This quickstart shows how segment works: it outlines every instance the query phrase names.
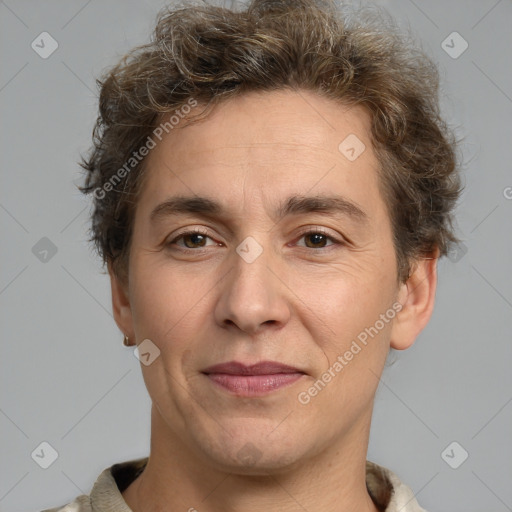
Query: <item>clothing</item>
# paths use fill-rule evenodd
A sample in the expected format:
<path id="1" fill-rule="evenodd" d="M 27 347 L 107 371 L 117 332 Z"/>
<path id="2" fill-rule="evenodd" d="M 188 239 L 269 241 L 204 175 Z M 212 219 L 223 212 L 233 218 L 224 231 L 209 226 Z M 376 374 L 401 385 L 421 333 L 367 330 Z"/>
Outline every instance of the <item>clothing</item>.
<path id="1" fill-rule="evenodd" d="M 113 465 L 102 472 L 96 481 L 89 496 L 82 495 L 66 506 L 48 509 L 41 512 L 132 512 L 124 500 L 121 493 L 130 485 L 145 468 L 148 458 L 142 458 Z M 426 512 L 417 502 L 411 489 L 400 481 L 396 475 L 391 471 L 367 460 L 366 465 L 366 483 L 369 494 L 378 508 L 386 512 Z"/>

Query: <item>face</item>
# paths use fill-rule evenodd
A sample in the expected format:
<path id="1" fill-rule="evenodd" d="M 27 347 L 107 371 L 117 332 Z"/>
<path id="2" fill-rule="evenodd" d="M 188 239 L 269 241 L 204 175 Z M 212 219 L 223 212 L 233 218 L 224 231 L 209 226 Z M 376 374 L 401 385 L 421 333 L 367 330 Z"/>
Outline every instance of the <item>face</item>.
<path id="1" fill-rule="evenodd" d="M 206 120 L 171 131 L 147 157 L 147 177 L 136 209 L 125 304 L 116 305 L 116 321 L 140 343 L 147 338 L 158 357 L 148 365 L 141 365 L 145 382 L 155 408 L 162 436 L 177 439 L 193 455 L 217 468 L 250 472 L 287 467 L 315 457 L 346 439 L 355 439 L 368 431 L 374 394 L 391 343 L 399 293 L 390 219 L 378 185 L 379 164 L 371 148 L 369 115 L 359 107 L 348 108 L 308 92 L 279 91 L 246 95 L 220 104 Z"/>

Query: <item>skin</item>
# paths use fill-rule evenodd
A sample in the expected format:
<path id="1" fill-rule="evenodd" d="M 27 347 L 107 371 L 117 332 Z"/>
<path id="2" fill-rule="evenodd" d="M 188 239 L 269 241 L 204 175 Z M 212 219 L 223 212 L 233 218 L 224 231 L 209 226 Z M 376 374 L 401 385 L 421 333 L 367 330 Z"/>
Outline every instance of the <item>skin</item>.
<path id="1" fill-rule="evenodd" d="M 378 185 L 379 164 L 371 147 L 369 114 L 360 107 L 349 108 L 310 92 L 285 90 L 244 95 L 221 104 L 203 122 L 173 129 L 147 157 L 148 174 L 136 209 L 127 283 L 117 277 L 109 264 L 115 320 L 122 331 L 138 344 L 148 338 L 161 350 L 155 361 L 141 369 L 152 402 L 151 449 L 147 469 L 122 494 L 134 512 L 149 510 L 246 511 L 276 510 L 377 511 L 365 487 L 365 465 L 374 397 L 390 346 L 400 350 L 408 348 L 429 320 L 433 308 L 436 284 L 436 258 L 417 261 L 407 282 L 398 283 L 390 219 Z M 234 360 L 248 364 L 266 360 L 278 361 L 301 369 L 305 374 L 297 382 L 261 397 L 238 397 L 216 386 L 200 371 L 211 365 Z M 319 211 L 276 218 L 276 206 L 292 195 L 337 195 L 353 202 L 368 216 L 365 224 L 345 214 L 333 217 Z M 359 333 L 376 322 L 397 300 L 404 308 L 305 405 L 298 401 L 298 394 L 309 389 L 351 345 Z M 175 195 L 207 196 L 221 203 L 228 213 L 222 219 L 189 213 L 150 221 L 152 208 Z M 338 149 L 339 144 L 353 132 L 367 148 L 355 161 L 349 161 Z M 250 235 L 264 251 L 249 264 L 235 250 Z M 208 236 L 176 239 L 184 230 L 205 229 Z M 330 238 L 301 235 L 320 227 Z"/>

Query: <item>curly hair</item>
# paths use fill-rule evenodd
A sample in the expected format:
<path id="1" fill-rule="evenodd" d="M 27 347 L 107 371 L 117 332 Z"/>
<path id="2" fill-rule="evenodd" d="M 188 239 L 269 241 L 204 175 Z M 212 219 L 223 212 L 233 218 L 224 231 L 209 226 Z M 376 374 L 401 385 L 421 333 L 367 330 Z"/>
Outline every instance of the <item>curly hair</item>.
<path id="1" fill-rule="evenodd" d="M 392 224 L 399 282 L 404 282 L 410 274 L 413 262 L 433 254 L 446 255 L 450 244 L 458 241 L 453 228 L 453 211 L 461 190 L 456 155 L 457 140 L 439 114 L 439 73 L 435 64 L 415 43 L 412 36 L 400 30 L 387 12 L 374 6 L 354 10 L 327 0 L 253 0 L 241 10 L 235 11 L 218 6 L 190 4 L 172 9 L 168 7 L 160 12 L 151 42 L 133 49 L 96 81 L 100 89 L 99 112 L 93 132 L 93 147 L 80 164 L 85 171 L 85 184 L 79 190 L 94 197 L 91 237 L 104 263 L 111 263 L 117 276 L 126 279 L 135 208 L 145 173 L 143 150 L 164 117 L 174 112 L 192 123 L 202 120 L 215 105 L 250 91 L 309 90 L 344 105 L 361 105 L 370 114 L 372 146 L 380 163 L 379 184 Z M 204 106 L 199 114 L 190 115 L 191 103 Z"/>

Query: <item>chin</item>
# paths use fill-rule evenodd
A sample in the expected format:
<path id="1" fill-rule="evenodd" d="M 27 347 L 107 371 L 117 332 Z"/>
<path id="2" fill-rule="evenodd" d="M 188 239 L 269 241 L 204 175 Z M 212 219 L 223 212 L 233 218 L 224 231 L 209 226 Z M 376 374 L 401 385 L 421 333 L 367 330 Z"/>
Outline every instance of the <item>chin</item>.
<path id="1" fill-rule="evenodd" d="M 275 431 L 269 435 L 269 428 L 255 428 L 256 419 L 249 419 L 252 428 L 247 428 L 238 430 L 232 428 L 224 430 L 220 427 L 214 431 L 210 430 L 207 436 L 196 440 L 196 445 L 202 453 L 206 457 L 220 470 L 241 475 L 260 475 L 264 476 L 273 473 L 285 472 L 302 462 L 307 455 L 307 448 L 305 440 L 294 439 L 289 429 L 284 429 L 279 436 Z M 219 437 L 212 437 L 213 432 L 217 433 Z"/>

